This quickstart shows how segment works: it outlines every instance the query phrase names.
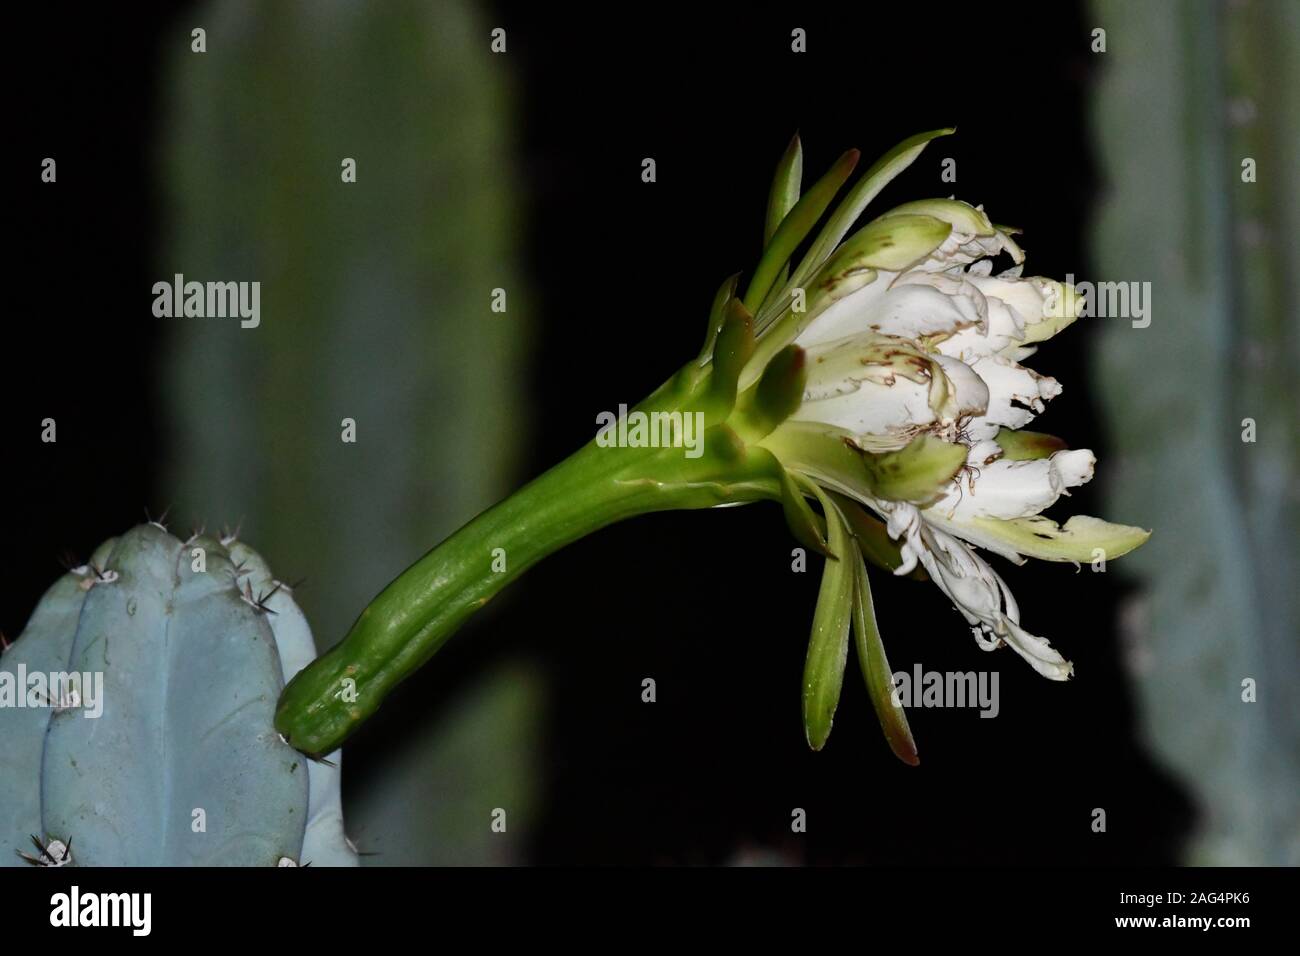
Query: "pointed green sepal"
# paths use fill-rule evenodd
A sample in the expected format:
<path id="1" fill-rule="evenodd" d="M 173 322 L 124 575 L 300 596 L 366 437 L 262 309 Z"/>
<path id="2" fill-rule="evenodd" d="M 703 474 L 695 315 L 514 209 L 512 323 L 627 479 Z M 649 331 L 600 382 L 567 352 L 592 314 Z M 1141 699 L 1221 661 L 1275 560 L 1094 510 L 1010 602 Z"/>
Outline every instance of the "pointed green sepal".
<path id="1" fill-rule="evenodd" d="M 799 200 L 801 192 L 803 158 L 800 136 L 796 133 L 785 150 L 776 168 L 769 197 L 765 222 L 764 239 L 765 247 L 770 242 L 780 225 Z"/>
<path id="2" fill-rule="evenodd" d="M 955 128 L 946 128 L 919 134 L 902 141 L 878 160 L 850 191 L 832 214 L 794 273 L 793 280 L 796 285 L 806 281 L 820 269 L 868 205 L 891 180 L 909 166 L 920 154 L 931 140 L 955 132 Z"/>
<path id="3" fill-rule="evenodd" d="M 911 215 L 877 219 L 865 226 L 849 238 L 817 275 L 814 286 L 818 293 L 827 292 L 857 274 L 873 270 L 900 272 L 937 249 L 949 235 L 953 227 L 939 218 L 923 215 Z"/>
<path id="4" fill-rule="evenodd" d="M 849 177 L 859 158 L 858 150 L 849 150 L 836 163 L 795 205 L 784 218 L 764 250 L 744 297 L 745 305 L 754 312 L 767 296 L 782 268 L 786 265 L 794 251 L 821 217 L 840 188 Z"/>
<path id="5" fill-rule="evenodd" d="M 1067 445 L 1064 440 L 1046 433 L 1010 429 L 1002 427 L 994 439 L 1003 452 L 1003 459 L 1007 461 L 1021 461 L 1047 458 L 1059 451 L 1066 450 Z"/>
<path id="6" fill-rule="evenodd" d="M 826 560 L 824 567 L 805 663 L 802 702 L 806 737 L 812 750 L 821 750 L 830 734 L 841 691 L 846 665 L 854 596 L 855 560 Z M 819 494 L 828 528 L 830 548 L 837 554 L 849 556 L 852 543 L 842 518 L 832 502 L 823 494 Z"/>
<path id="7" fill-rule="evenodd" d="M 965 464 L 968 450 L 964 445 L 946 442 L 929 435 L 920 435 L 901 450 L 877 454 L 862 452 L 873 492 L 877 497 L 922 505 L 930 503 L 939 497 Z"/>
<path id="8" fill-rule="evenodd" d="M 1016 519 L 974 518 L 953 524 L 956 531 L 976 544 L 994 549 L 1008 550 L 1043 560 L 1082 563 L 1088 563 L 1118 558 L 1137 548 L 1150 537 L 1151 532 L 1141 528 L 1111 523 L 1091 516 L 1079 515 L 1070 517 L 1063 526 L 1048 518 L 1038 515 Z"/>
<path id="9" fill-rule="evenodd" d="M 710 310 L 705 342 L 696 361 L 697 366 L 704 366 L 712 360 L 714 353 L 717 339 L 727 315 L 727 305 L 734 298 L 739 279 L 739 272 L 725 280 L 716 293 Z"/>
<path id="10" fill-rule="evenodd" d="M 723 423 L 706 429 L 703 438 L 704 453 L 702 457 L 712 460 L 725 466 L 735 466 L 741 471 L 745 470 L 738 467 L 749 460 L 749 450 L 734 430 Z"/>
<path id="11" fill-rule="evenodd" d="M 1086 300 L 1071 284 L 1048 280 L 1042 280 L 1050 289 L 1042 318 L 1036 322 L 1027 322 L 1022 340 L 1017 345 L 1027 346 L 1048 340 L 1076 321 L 1085 310 Z"/>
<path id="12" fill-rule="evenodd" d="M 775 355 L 760 379 L 755 392 L 755 407 L 771 425 L 766 434 L 796 411 L 802 402 L 807 377 L 806 354 L 802 348 L 791 344 Z"/>
<path id="13" fill-rule="evenodd" d="M 875 270 L 846 263 L 843 269 L 837 269 L 834 275 L 819 278 L 814 288 L 805 291 L 804 307 L 796 312 L 794 296 L 783 311 L 777 312 L 766 327 L 760 328 L 754 357 L 740 378 L 742 389 L 752 383 L 780 349 L 794 342 L 811 323 L 835 302 L 865 287 L 876 280 L 878 274 Z M 766 301 L 758 319 L 768 311 Z"/>
<path id="14" fill-rule="evenodd" d="M 871 700 L 890 748 L 899 759 L 911 766 L 919 765 L 916 745 L 903 708 L 898 698 L 891 671 L 877 624 L 867 570 L 862 560 L 853 561 L 855 592 L 853 607 L 853 630 L 856 650 L 862 674 Z"/>
<path id="15" fill-rule="evenodd" d="M 799 408 L 802 402 L 807 376 L 805 350 L 791 344 L 773 356 L 756 384 L 742 395 L 737 403 L 737 429 L 747 441 L 755 442 L 767 436 Z"/>
<path id="16" fill-rule="evenodd" d="M 900 216 L 921 215 L 936 218 L 949 223 L 953 229 L 960 233 L 985 237 L 993 236 L 996 230 L 986 214 L 963 200 L 934 198 L 909 202 L 896 207 L 881 215 L 877 221 Z"/>
<path id="17" fill-rule="evenodd" d="M 811 483 L 796 473 L 791 473 L 773 453 L 760 446 L 752 446 L 749 451 L 751 458 L 761 458 L 766 463 L 764 468 L 780 489 L 781 502 L 787 524 L 795 538 L 804 546 L 833 560 L 838 560 L 838 555 L 832 552 L 826 539 L 825 522 L 813 511 L 805 496 L 809 494 L 816 496 L 816 490 Z"/>
<path id="18" fill-rule="evenodd" d="M 853 496 L 869 495 L 871 490 L 862 452 L 854 444 L 850 434 L 834 427 L 812 422 L 787 421 L 762 440 L 762 446 L 771 450 L 788 468 L 816 479 L 820 484 Z"/>
<path id="19" fill-rule="evenodd" d="M 724 308 L 724 319 L 716 338 L 705 406 L 706 421 L 710 424 L 725 420 L 735 406 L 739 376 L 752 355 L 755 347 L 753 316 L 737 298 L 730 298 Z"/>
<path id="20" fill-rule="evenodd" d="M 764 248 L 768 245 L 782 222 L 800 198 L 802 174 L 802 146 L 797 132 L 779 161 L 774 177 L 766 215 L 764 235 Z M 776 296 L 788 278 L 789 264 L 782 266 L 763 300 L 763 305 Z"/>

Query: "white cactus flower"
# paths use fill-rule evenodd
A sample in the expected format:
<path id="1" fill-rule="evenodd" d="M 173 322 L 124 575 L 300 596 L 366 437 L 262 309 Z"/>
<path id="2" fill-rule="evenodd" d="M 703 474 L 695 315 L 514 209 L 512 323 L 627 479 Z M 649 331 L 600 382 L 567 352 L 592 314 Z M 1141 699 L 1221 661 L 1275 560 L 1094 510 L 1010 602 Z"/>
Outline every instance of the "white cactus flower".
<path id="1" fill-rule="evenodd" d="M 1095 456 L 1087 449 L 1069 450 L 1049 436 L 1017 434 L 1062 391 L 1059 382 L 1022 365 L 1039 344 L 1072 323 L 1079 314 L 1074 288 L 1047 278 L 1021 276 L 1025 256 L 1008 229 L 995 226 L 981 208 L 951 199 L 907 203 L 874 220 L 840 248 L 865 248 L 868 254 L 829 255 L 815 276 L 808 316 L 767 323 L 766 328 L 805 350 L 806 380 L 801 404 L 766 442 L 788 468 L 875 511 L 900 550 L 896 575 L 911 574 L 919 564 L 968 621 L 981 648 L 1011 647 L 1039 673 L 1056 681 L 1070 678 L 1074 667 L 1044 639 L 1021 628 L 1018 606 L 1005 582 L 974 549 L 977 545 L 1021 565 L 1025 555 L 1076 562 L 1097 556 L 1117 557 L 1146 540 L 1147 531 L 1078 517 L 1061 527 L 1040 513 L 1093 476 Z M 816 437 L 835 439 L 869 456 L 899 451 L 925 435 L 961 448 L 959 466 L 927 496 L 905 500 L 887 497 L 832 462 L 826 448 L 812 452 Z M 1009 256 L 1009 268 L 994 275 L 994 258 Z"/>

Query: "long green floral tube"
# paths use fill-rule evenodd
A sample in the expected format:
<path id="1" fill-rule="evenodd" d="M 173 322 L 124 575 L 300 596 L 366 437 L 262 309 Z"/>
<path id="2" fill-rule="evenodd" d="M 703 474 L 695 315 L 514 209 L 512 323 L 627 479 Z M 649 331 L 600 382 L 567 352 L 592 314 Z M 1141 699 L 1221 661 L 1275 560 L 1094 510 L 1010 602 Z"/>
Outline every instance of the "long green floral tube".
<path id="1" fill-rule="evenodd" d="M 831 208 L 859 159 L 851 150 L 805 193 L 801 189 L 802 153 L 797 136 L 779 163 L 767 207 L 765 251 L 742 295 L 736 276 L 724 283 L 712 305 L 703 350 L 640 406 L 608 419 L 592 443 L 456 532 L 397 578 L 364 610 L 342 643 L 296 676 L 281 695 L 275 725 L 293 746 L 315 756 L 332 751 L 377 708 L 398 683 L 429 659 L 468 617 L 523 571 L 559 548 L 613 522 L 652 511 L 705 508 L 764 500 L 779 502 L 794 537 L 826 558 L 803 678 L 804 723 L 809 746 L 820 750 L 829 736 L 852 643 L 887 741 L 901 760 L 917 763 L 916 747 L 896 695 L 876 622 L 867 562 L 898 576 L 928 577 L 962 613 L 983 650 L 1010 647 L 1046 678 L 1064 681 L 1074 669 L 1047 640 L 1024 629 L 1010 588 L 974 548 L 979 547 L 1021 565 L 1027 557 L 1079 563 L 1115 558 L 1142 544 L 1150 532 L 1079 515 L 1061 525 L 1039 514 L 1070 488 L 1091 480 L 1096 459 L 1053 436 L 1022 430 L 1060 390 L 1060 384 L 1019 364 L 1079 316 L 1079 301 L 1068 284 L 1021 276 L 1024 256 L 1008 228 L 994 225 L 981 209 L 949 198 L 906 203 L 849 232 L 870 201 L 934 139 L 953 130 L 938 130 L 905 140 L 882 158 Z M 995 275 L 992 265 L 1001 254 L 1013 264 Z"/>
<path id="2" fill-rule="evenodd" d="M 712 448 L 698 460 L 685 459 L 679 449 L 605 449 L 592 443 L 466 525 L 388 585 L 362 613 L 343 642 L 323 656 L 282 694 L 276 720 L 277 729 L 297 748 L 313 755 L 332 751 L 357 725 L 376 710 L 386 694 L 436 652 L 465 620 L 520 574 L 554 551 L 606 525 L 638 514 L 661 510 L 702 508 L 772 497 L 773 481 L 746 462 L 743 447 Z M 728 440 L 720 429 L 707 444 Z"/>

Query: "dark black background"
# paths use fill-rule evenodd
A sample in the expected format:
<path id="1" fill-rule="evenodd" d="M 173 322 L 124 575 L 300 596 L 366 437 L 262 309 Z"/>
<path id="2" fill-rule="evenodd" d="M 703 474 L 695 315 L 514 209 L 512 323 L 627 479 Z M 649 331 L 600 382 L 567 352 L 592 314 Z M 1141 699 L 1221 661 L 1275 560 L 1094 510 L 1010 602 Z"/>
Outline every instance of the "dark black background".
<path id="1" fill-rule="evenodd" d="M 984 656 L 956 612 L 932 585 L 878 579 L 875 598 L 894 669 L 1000 670 L 1002 711 L 996 721 L 949 709 L 910 713 L 923 763 L 910 769 L 891 757 L 853 668 L 828 749 L 813 755 L 804 743 L 798 703 L 803 654 L 817 587 L 818 561 L 801 577 L 790 574 L 791 541 L 776 507 L 647 516 L 595 535 L 546 562 L 464 632 L 350 744 L 348 787 L 362 787 L 389 731 L 438 716 L 439 701 L 477 669 L 513 649 L 540 659 L 552 681 L 546 810 L 530 849 L 534 862 L 715 863 L 763 846 L 795 861 L 895 863 L 1172 863 L 1193 811 L 1139 745 L 1115 618 L 1124 580 L 1054 564 L 1006 570 L 1029 630 L 1048 636 L 1077 667 L 1068 686 L 1045 681 L 1009 651 Z M 793 131 L 803 135 L 806 179 L 815 178 L 848 146 L 862 148 L 865 164 L 908 134 L 957 125 L 879 198 L 877 207 L 950 192 L 987 207 L 995 221 L 1023 226 L 1029 274 L 1086 276 L 1088 217 L 1103 188 L 1088 143 L 1087 98 L 1094 69 L 1085 17 L 1077 5 L 693 4 L 590 8 L 517 2 L 492 5 L 487 20 L 505 27 L 522 106 L 519 165 L 531 201 L 527 249 L 540 329 L 530 374 L 540 427 L 530 436 L 531 475 L 591 438 L 596 412 L 640 399 L 698 349 L 708 302 L 722 278 L 755 262 L 770 171 Z M 160 434 L 156 328 L 134 321 L 153 276 L 162 210 L 151 164 L 160 98 L 157 46 L 184 24 L 189 4 L 138 3 L 7 11 L 9 246 L 2 371 L 5 495 L 0 520 L 0 629 L 15 636 L 67 551 L 76 558 L 169 501 L 157 478 Z M 1086 321 L 1043 349 L 1033 363 L 1066 385 L 1040 425 L 1107 458 L 1089 389 Z M 40 158 L 59 157 L 58 188 L 39 183 Z M 1070 500 L 1071 511 L 1098 512 L 1097 494 L 1085 487 Z M 58 419 L 58 444 L 40 444 L 40 419 Z M 790 834 L 791 808 L 807 810 L 808 834 Z M 939 182 L 941 158 L 957 159 L 957 184 Z M 808 53 L 790 53 L 790 30 L 808 30 Z M 657 680 L 658 703 L 640 703 L 640 681 Z M 640 160 L 656 158 L 658 183 L 642 183 Z M 1107 809 L 1107 833 L 1089 829 L 1096 807 Z"/>

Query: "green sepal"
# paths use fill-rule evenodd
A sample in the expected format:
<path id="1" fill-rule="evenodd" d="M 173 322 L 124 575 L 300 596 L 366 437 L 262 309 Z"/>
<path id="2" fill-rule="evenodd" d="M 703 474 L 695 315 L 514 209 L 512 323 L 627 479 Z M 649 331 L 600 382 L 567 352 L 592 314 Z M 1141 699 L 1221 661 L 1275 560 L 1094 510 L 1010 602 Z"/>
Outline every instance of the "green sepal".
<path id="1" fill-rule="evenodd" d="M 881 215 L 879 219 L 895 218 L 899 216 L 922 215 L 940 219 L 950 224 L 954 230 L 965 234 L 986 237 L 995 235 L 996 229 L 984 212 L 961 200 L 934 198 L 908 202 L 896 207 Z"/>
<path id="2" fill-rule="evenodd" d="M 695 364 L 702 367 L 708 364 L 713 358 L 717 339 L 727 315 L 726 308 L 728 304 L 735 296 L 740 274 L 736 273 L 724 281 L 716 293 L 710 310 L 705 340 Z"/>
<path id="3" fill-rule="evenodd" d="M 834 427 L 812 422 L 787 421 L 762 440 L 762 446 L 770 449 L 789 468 L 812 477 L 821 484 L 852 496 L 870 495 L 871 490 L 862 451 L 856 447 L 850 434 Z"/>
<path id="4" fill-rule="evenodd" d="M 899 545 L 890 538 L 885 523 L 869 513 L 858 502 L 841 495 L 833 494 L 832 498 L 839 507 L 856 541 L 863 557 L 872 564 L 893 574 L 903 563 Z M 926 582 L 930 577 L 918 562 L 913 570 L 903 577 Z"/>
<path id="5" fill-rule="evenodd" d="M 775 355 L 762 376 L 755 391 L 755 409 L 772 426 L 763 433 L 768 433 L 797 410 L 801 405 L 807 377 L 806 356 L 803 349 L 795 345 L 790 345 Z"/>
<path id="6" fill-rule="evenodd" d="M 872 269 L 900 272 L 937 249 L 952 231 L 953 225 L 937 217 L 925 215 L 906 215 L 875 219 L 851 236 L 819 272 L 815 280 L 818 291 L 834 285 L 857 273 Z"/>
<path id="7" fill-rule="evenodd" d="M 764 456 L 767 470 L 779 487 L 782 507 L 787 524 L 794 537 L 804 546 L 832 560 L 838 560 L 838 555 L 832 552 L 826 539 L 825 523 L 813 510 L 807 501 L 805 491 L 816 496 L 816 489 L 801 476 L 787 470 L 777 457 L 761 446 L 752 446 L 749 451 L 751 457 Z"/>
<path id="8" fill-rule="evenodd" d="M 1028 346 L 1050 339 L 1077 320 L 1086 303 L 1083 296 L 1070 284 L 1046 280 L 1053 290 L 1052 300 L 1044 304 L 1044 314 L 1040 321 L 1026 323 L 1023 339 L 1017 345 Z"/>
<path id="9" fill-rule="evenodd" d="M 858 150 L 850 150 L 841 156 L 831 169 L 799 200 L 784 218 L 764 250 L 744 297 L 745 305 L 752 311 L 756 310 L 766 297 L 782 268 L 786 265 L 794 251 L 821 217 L 840 188 L 852 172 L 859 158 Z"/>
<path id="10" fill-rule="evenodd" d="M 725 419 L 735 407 L 739 375 L 752 355 L 755 346 L 753 317 L 740 300 L 732 297 L 724 305 L 724 318 L 715 342 L 704 410 L 709 425 Z"/>
<path id="11" fill-rule="evenodd" d="M 803 349 L 795 345 L 789 345 L 774 355 L 756 384 L 741 395 L 736 404 L 736 429 L 747 441 L 757 442 L 769 434 L 790 417 L 801 405 L 807 378 L 806 357 Z"/>
<path id="12" fill-rule="evenodd" d="M 749 460 L 749 449 L 730 427 L 724 424 L 707 428 L 704 434 L 704 458 L 713 460 L 726 466 L 734 466 Z"/>
<path id="13" fill-rule="evenodd" d="M 803 160 L 800 136 L 796 133 L 782 155 L 775 172 L 769 197 L 766 215 L 764 235 L 764 245 L 769 244 L 780 225 L 799 200 L 801 191 Z"/>
<path id="14" fill-rule="evenodd" d="M 1002 458 L 1007 461 L 1017 461 L 1043 459 L 1068 447 L 1064 440 L 1050 434 L 1030 431 L 1016 430 L 1002 427 L 994 439 L 1003 452 Z"/>
<path id="15" fill-rule="evenodd" d="M 762 326 L 762 315 L 768 311 L 766 302 L 760 312 L 758 341 L 754 356 L 741 377 L 741 388 L 747 387 L 758 377 L 776 352 L 795 341 L 810 324 L 835 302 L 867 286 L 877 278 L 877 272 L 864 267 L 860 269 L 847 269 L 820 281 L 814 289 L 807 290 L 803 309 L 795 312 L 793 295 L 783 310 L 768 318 L 768 325 Z"/>
<path id="16" fill-rule="evenodd" d="M 847 660 L 854 596 L 855 560 L 827 560 L 824 566 L 804 669 L 802 703 L 806 737 L 811 748 L 816 751 L 824 746 L 831 732 L 834 714 L 839 702 Z M 828 530 L 830 548 L 837 554 L 849 556 L 852 543 L 843 519 L 830 499 L 818 490 Z"/>
<path id="17" fill-rule="evenodd" d="M 1081 563 L 1118 558 L 1137 548 L 1150 537 L 1151 532 L 1142 528 L 1111 523 L 1091 516 L 1079 515 L 1070 517 L 1063 526 L 1041 515 L 1013 519 L 973 518 L 954 524 L 959 533 L 981 546 L 995 546 L 1042 560 Z"/>
<path id="18" fill-rule="evenodd" d="M 784 219 L 800 198 L 803 160 L 801 143 L 797 132 L 779 161 L 774 177 L 768 203 L 764 233 L 764 247 L 768 244 Z M 763 301 L 763 306 L 779 293 L 788 278 L 789 264 L 782 266 Z"/>
<path id="19" fill-rule="evenodd" d="M 789 275 L 789 268 L 788 264 L 781 268 L 766 296 L 758 307 L 757 311 L 760 312 L 774 300 L 785 286 Z"/>
<path id="20" fill-rule="evenodd" d="M 762 440 L 762 444 L 774 452 L 788 467 L 813 477 L 822 484 L 855 498 L 872 497 L 927 505 L 942 494 L 945 485 L 955 477 L 964 465 L 967 451 L 965 446 L 946 442 L 928 435 L 919 436 L 902 449 L 878 453 L 862 450 L 849 432 L 819 423 L 787 421 Z"/>
<path id="21" fill-rule="evenodd" d="M 855 593 L 853 603 L 853 631 L 860 668 L 872 703 L 890 748 L 899 759 L 911 766 L 919 765 L 916 746 L 903 707 L 897 702 L 896 689 L 877 623 L 867 569 L 860 557 L 853 561 Z"/>
<path id="22" fill-rule="evenodd" d="M 964 445 L 944 441 L 929 435 L 920 435 L 901 450 L 877 454 L 869 452 L 862 452 L 871 487 L 876 497 L 922 505 L 931 503 L 944 493 L 944 487 L 954 479 L 965 463 L 968 451 Z"/>
<path id="23" fill-rule="evenodd" d="M 945 128 L 919 134 L 902 141 L 878 160 L 849 192 L 833 213 L 795 271 L 793 279 L 796 285 L 808 279 L 829 259 L 832 253 L 868 205 L 891 180 L 911 164 L 931 140 L 955 132 L 955 128 Z"/>

